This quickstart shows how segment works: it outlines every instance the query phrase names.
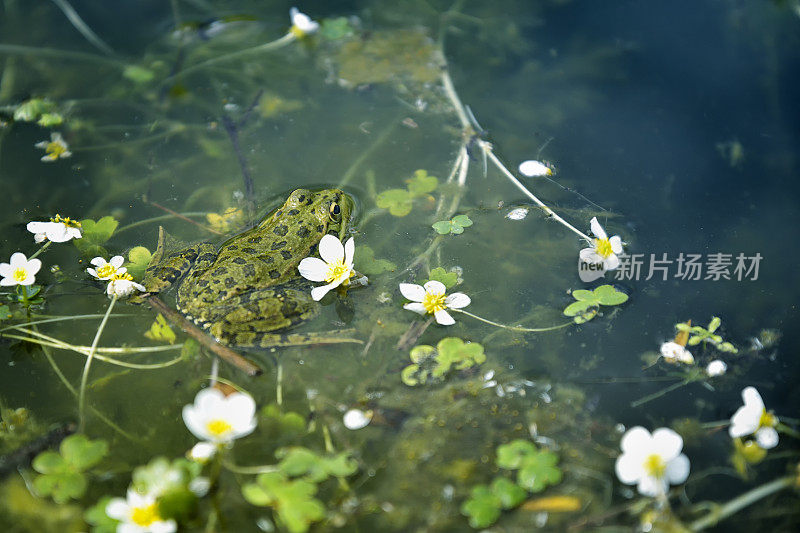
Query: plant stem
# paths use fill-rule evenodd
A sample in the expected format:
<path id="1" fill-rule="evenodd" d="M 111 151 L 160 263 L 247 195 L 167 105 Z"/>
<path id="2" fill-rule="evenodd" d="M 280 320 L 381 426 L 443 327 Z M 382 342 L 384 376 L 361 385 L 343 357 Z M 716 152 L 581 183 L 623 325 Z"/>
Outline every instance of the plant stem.
<path id="1" fill-rule="evenodd" d="M 28 260 L 35 258 L 39 255 L 50 246 L 51 242 L 49 239 L 48 241 L 43 244 L 37 251 L 28 258 Z"/>
<path id="2" fill-rule="evenodd" d="M 79 432 L 83 431 L 85 427 L 85 418 L 84 414 L 85 398 L 85 391 L 88 379 L 89 370 L 101 335 L 105 327 L 109 316 L 117 300 L 116 293 L 112 298 L 109 304 L 92 343 L 82 374 L 78 401 L 79 421 Z"/>
<path id="3" fill-rule="evenodd" d="M 52 0 L 59 7 L 70 22 L 91 44 L 107 55 L 114 56 L 114 51 L 103 41 L 99 37 L 83 20 L 70 4 L 65 0 Z"/>
<path id="4" fill-rule="evenodd" d="M 276 392 L 276 401 L 278 406 L 282 408 L 283 400 L 283 391 L 282 387 L 283 377 L 283 369 L 282 365 L 279 359 L 277 363 Z"/>
<path id="5" fill-rule="evenodd" d="M 631 407 L 637 407 L 642 405 L 648 402 L 658 398 L 670 392 L 688 384 L 694 380 L 688 379 L 684 379 L 654 393 L 641 398 L 631 403 Z"/>
<path id="6" fill-rule="evenodd" d="M 59 59 L 68 59 L 99 63 L 122 69 L 126 66 L 123 62 L 112 58 L 94 54 L 50 48 L 36 47 L 4 43 L 0 45 L 0 54 L 27 56 L 34 56 L 47 57 Z"/>
<path id="7" fill-rule="evenodd" d="M 715 525 L 722 520 L 734 514 L 740 510 L 774 493 L 794 485 L 798 480 L 793 476 L 780 478 L 755 488 L 729 501 L 725 504 L 718 508 L 713 510 L 708 515 L 689 524 L 688 529 L 692 531 L 699 531 Z"/>
<path id="8" fill-rule="evenodd" d="M 502 324 L 486 319 L 462 309 L 448 309 L 451 311 L 461 313 L 488 324 L 505 329 L 523 332 L 545 332 L 559 329 L 573 325 L 572 321 L 565 323 L 559 325 L 541 328 L 527 328 L 519 326 L 510 326 Z"/>
<path id="9" fill-rule="evenodd" d="M 245 56 L 265 52 L 272 51 L 284 47 L 292 42 L 297 38 L 290 32 L 278 39 L 264 44 L 212 58 L 190 66 L 177 73 L 177 75 L 185 75 L 191 72 L 222 62 L 229 62 L 233 60 L 239 59 Z"/>

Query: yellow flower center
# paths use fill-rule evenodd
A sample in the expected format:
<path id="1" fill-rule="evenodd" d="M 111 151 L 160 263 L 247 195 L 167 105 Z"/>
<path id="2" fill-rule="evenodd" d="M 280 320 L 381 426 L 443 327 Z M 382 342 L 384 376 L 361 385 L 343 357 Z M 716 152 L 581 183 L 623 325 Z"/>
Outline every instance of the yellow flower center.
<path id="1" fill-rule="evenodd" d="M 652 454 L 646 458 L 644 464 L 644 471 L 650 476 L 659 479 L 664 477 L 666 470 L 666 464 L 660 456 L 656 454 Z"/>
<path id="2" fill-rule="evenodd" d="M 613 250 L 609 238 L 603 239 L 595 239 L 595 250 L 597 254 L 604 258 L 606 258 L 613 254 Z"/>
<path id="3" fill-rule="evenodd" d="M 434 294 L 426 293 L 423 298 L 422 303 L 426 311 L 431 314 L 435 314 L 435 312 L 440 311 L 446 309 L 445 300 L 445 294 Z"/>
<path id="4" fill-rule="evenodd" d="M 117 268 L 108 263 L 97 269 L 96 274 L 101 278 L 106 277 L 110 277 L 117 272 Z"/>
<path id="5" fill-rule="evenodd" d="M 349 270 L 341 259 L 335 262 L 328 265 L 328 271 L 327 275 L 325 279 L 326 283 L 330 283 L 344 274 Z"/>
<path id="6" fill-rule="evenodd" d="M 18 283 L 20 283 L 26 280 L 28 276 L 28 275 L 27 271 L 23 268 L 18 268 L 13 271 L 13 275 L 12 276 L 14 280 Z"/>
<path id="7" fill-rule="evenodd" d="M 158 513 L 156 504 L 154 503 L 145 507 L 138 507 L 133 509 L 131 513 L 131 521 L 137 525 L 143 527 L 148 526 L 161 519 Z"/>
<path id="8" fill-rule="evenodd" d="M 778 420 L 773 414 L 768 412 L 764 410 L 760 418 L 759 423 L 759 427 L 773 427 L 777 425 Z"/>
<path id="9" fill-rule="evenodd" d="M 294 25 L 289 29 L 290 33 L 294 35 L 295 38 L 300 39 L 306 36 L 306 32 L 305 32 L 295 25 Z"/>
<path id="10" fill-rule="evenodd" d="M 64 224 L 65 226 L 70 227 L 81 228 L 81 223 L 68 217 L 62 217 L 58 214 L 53 218 L 51 218 L 51 222 L 55 222 Z"/>
<path id="11" fill-rule="evenodd" d="M 113 274 L 110 279 L 112 281 L 124 280 L 129 281 L 133 281 L 133 278 L 128 272 L 122 273 L 117 272 L 115 268 L 114 270 L 115 270 Z M 98 270 L 98 274 L 100 273 Z"/>
<path id="12" fill-rule="evenodd" d="M 233 429 L 231 425 L 227 421 L 219 419 L 209 421 L 206 425 L 206 429 L 213 435 L 218 437 L 228 433 Z"/>
<path id="13" fill-rule="evenodd" d="M 53 156 L 54 159 L 61 157 L 67 150 L 65 146 L 61 143 L 57 142 L 49 142 L 46 147 L 46 153 Z"/>

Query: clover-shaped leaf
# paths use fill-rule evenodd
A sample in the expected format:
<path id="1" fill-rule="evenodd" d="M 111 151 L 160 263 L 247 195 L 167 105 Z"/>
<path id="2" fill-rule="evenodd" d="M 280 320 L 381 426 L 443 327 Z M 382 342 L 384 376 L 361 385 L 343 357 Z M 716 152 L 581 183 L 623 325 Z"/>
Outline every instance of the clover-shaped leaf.
<path id="1" fill-rule="evenodd" d="M 455 235 L 463 233 L 465 226 L 466 228 L 474 224 L 467 215 L 458 215 L 447 221 L 439 221 L 433 224 L 432 227 L 437 233 L 444 235 L 449 233 Z"/>
<path id="2" fill-rule="evenodd" d="M 51 496 L 56 503 L 63 504 L 67 502 L 71 499 L 78 499 L 84 494 L 87 487 L 87 481 L 84 475 L 79 472 L 61 472 L 63 473 L 44 474 L 36 477 L 33 482 L 34 487 L 40 496 Z"/>
<path id="3" fill-rule="evenodd" d="M 379 208 L 388 209 L 393 216 L 402 217 L 407 215 L 411 212 L 413 204 L 411 194 L 408 190 L 402 189 L 389 189 L 378 194 L 376 198 L 376 203 Z"/>
<path id="4" fill-rule="evenodd" d="M 109 255 L 102 245 L 109 240 L 118 226 L 118 222 L 112 216 L 106 216 L 97 221 L 90 219 L 80 220 L 82 237 L 72 241 L 82 254 L 89 256 L 104 256 Z"/>
<path id="5" fill-rule="evenodd" d="M 52 101 L 36 98 L 34 98 L 22 103 L 15 109 L 13 117 L 15 121 L 24 122 L 32 122 L 38 119 L 42 114 L 50 112 L 55 106 Z"/>
<path id="6" fill-rule="evenodd" d="M 291 533 L 303 533 L 307 531 L 312 523 L 324 519 L 326 512 L 324 505 L 318 500 L 313 497 L 317 490 L 316 484 L 302 479 L 290 480 L 281 472 L 270 472 L 260 474 L 256 479 L 256 483 L 245 484 L 242 488 L 244 498 L 253 505 L 273 507 L 278 518 Z"/>
<path id="7" fill-rule="evenodd" d="M 340 40 L 353 34 L 354 33 L 354 29 L 347 17 L 340 17 L 336 18 L 327 18 L 322 20 L 318 35 L 327 40 Z"/>
<path id="8" fill-rule="evenodd" d="M 90 440 L 84 435 L 79 434 L 69 436 L 63 440 L 60 446 L 60 452 L 64 459 L 74 470 L 83 471 L 99 463 L 108 452 L 108 445 L 106 441 L 102 440 Z"/>
<path id="9" fill-rule="evenodd" d="M 273 403 L 268 405 L 261 410 L 261 416 L 265 418 L 267 422 L 277 429 L 279 433 L 302 433 L 306 428 L 306 420 L 300 414 L 293 412 L 288 412 L 284 413 L 278 405 Z"/>
<path id="10" fill-rule="evenodd" d="M 540 492 L 548 485 L 553 485 L 559 483 L 562 478 L 562 471 L 557 467 L 558 459 L 557 455 L 549 451 L 540 450 L 536 454 L 526 458 L 518 472 L 517 480 L 519 485 L 531 492 Z"/>
<path id="11" fill-rule="evenodd" d="M 420 196 L 434 191 L 438 186 L 438 178 L 428 175 L 426 170 L 423 169 L 415 170 L 414 177 L 408 180 L 407 185 L 408 191 L 414 196 Z"/>
<path id="12" fill-rule="evenodd" d="M 61 504 L 73 499 L 79 499 L 84 493 L 87 486 L 87 481 L 83 471 L 98 463 L 108 452 L 107 442 L 101 440 L 91 441 L 84 435 L 71 435 L 63 440 L 57 453 L 49 450 L 41 453 L 33 460 L 32 465 L 35 470 L 41 474 L 34 479 L 34 487 L 41 496 L 51 496 L 55 502 Z"/>
<path id="13" fill-rule="evenodd" d="M 499 467 L 507 469 L 519 469 L 525 460 L 537 453 L 536 447 L 532 442 L 521 439 L 516 439 L 508 444 L 499 446 L 496 451 L 497 455 L 496 462 Z"/>
<path id="14" fill-rule="evenodd" d="M 444 284 L 447 289 L 451 288 L 457 284 L 458 280 L 458 276 L 457 272 L 447 272 L 443 267 L 437 267 L 432 269 L 429 275 L 429 281 L 435 280 L 440 282 Z"/>
<path id="15" fill-rule="evenodd" d="M 615 289 L 612 285 L 606 285 L 602 285 L 594 289 L 594 297 L 600 305 L 609 306 L 622 304 L 628 300 L 628 295 Z"/>
<path id="16" fill-rule="evenodd" d="M 371 275 L 376 275 L 388 271 L 394 271 L 397 265 L 385 259 L 376 259 L 374 252 L 369 246 L 360 246 L 355 265 L 358 271 L 364 274 Z"/>
<path id="17" fill-rule="evenodd" d="M 138 246 L 131 249 L 128 253 L 128 261 L 125 265 L 129 274 L 137 280 L 142 279 L 144 273 L 152 258 L 151 252 L 145 246 Z"/>
<path id="18" fill-rule="evenodd" d="M 158 314 L 155 321 L 151 325 L 148 331 L 144 332 L 144 336 L 149 339 L 156 341 L 163 341 L 172 344 L 176 341 L 176 335 L 167 322 L 162 314 Z"/>
<path id="19" fill-rule="evenodd" d="M 495 522 L 500 516 L 502 503 L 499 497 L 492 493 L 491 489 L 485 485 L 477 485 L 472 488 L 470 498 L 461 505 L 461 513 L 468 517 L 470 526 L 476 529 L 481 529 L 489 526 Z"/>
<path id="20" fill-rule="evenodd" d="M 54 127 L 59 125 L 63 123 L 63 117 L 61 114 L 54 112 L 48 112 L 46 113 L 42 113 L 37 122 L 38 125 L 45 128 Z"/>
<path id="21" fill-rule="evenodd" d="M 526 491 L 523 488 L 506 478 L 499 477 L 494 479 L 490 487 L 493 494 L 500 500 L 501 504 L 504 509 L 510 509 L 515 507 L 524 501 L 527 495 Z"/>
<path id="22" fill-rule="evenodd" d="M 572 291 L 572 296 L 577 300 L 564 308 L 563 315 L 574 317 L 574 321 L 580 324 L 588 321 L 595 317 L 600 305 L 608 306 L 621 304 L 628 300 L 628 296 L 624 293 L 616 290 L 612 285 L 601 285 L 592 291 L 583 289 Z"/>
<path id="23" fill-rule="evenodd" d="M 480 343 L 466 342 L 459 338 L 455 337 L 449 337 L 441 340 L 437 345 L 438 356 L 437 359 L 441 366 L 445 366 L 449 369 L 451 365 L 460 370 L 476 365 L 482 364 L 486 359 L 483 347 Z"/>
<path id="24" fill-rule="evenodd" d="M 330 476 L 342 478 L 353 474 L 357 468 L 357 463 L 345 452 L 331 456 L 321 456 L 306 448 L 300 447 L 291 447 L 279 449 L 275 456 L 281 460 L 278 466 L 279 470 L 290 477 L 304 476 L 304 479 L 317 483 L 324 481 Z"/>
<path id="25" fill-rule="evenodd" d="M 450 337 L 440 340 L 436 348 L 428 345 L 420 345 L 413 348 L 410 353 L 410 357 L 413 363 L 402 370 L 401 378 L 405 384 L 412 386 L 423 383 L 441 381 L 451 369 L 461 370 L 484 363 L 486 359 L 481 343 L 464 342 L 461 338 Z"/>

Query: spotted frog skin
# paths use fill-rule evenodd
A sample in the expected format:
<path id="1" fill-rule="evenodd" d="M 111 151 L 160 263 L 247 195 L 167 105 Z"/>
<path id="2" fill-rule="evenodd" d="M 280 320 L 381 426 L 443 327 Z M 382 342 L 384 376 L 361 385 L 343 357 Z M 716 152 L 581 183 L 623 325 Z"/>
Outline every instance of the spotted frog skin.
<path id="1" fill-rule="evenodd" d="M 212 244 L 203 243 L 179 251 L 164 258 L 161 244 L 145 274 L 144 284 L 150 294 L 161 292 L 174 283 L 178 283 L 176 303 L 178 310 L 225 345 L 245 347 L 264 347 L 304 344 L 302 335 L 287 335 L 285 330 L 314 316 L 318 311 L 318 304 L 311 299 L 308 286 L 299 275 L 297 265 L 304 257 L 316 255 L 318 243 L 325 234 L 336 232 L 343 236 L 351 213 L 352 199 L 340 190 L 329 189 L 313 192 L 303 188 L 292 192 L 282 206 L 264 218 L 257 226 L 226 241 L 217 250 Z"/>

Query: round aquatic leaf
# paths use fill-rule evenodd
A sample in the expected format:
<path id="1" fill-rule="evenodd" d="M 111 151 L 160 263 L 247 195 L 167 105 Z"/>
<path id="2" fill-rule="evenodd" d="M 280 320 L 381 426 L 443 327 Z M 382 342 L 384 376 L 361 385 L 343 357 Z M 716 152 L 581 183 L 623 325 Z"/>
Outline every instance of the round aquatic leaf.
<path id="1" fill-rule="evenodd" d="M 474 222 L 466 215 L 457 215 L 452 218 L 452 223 L 455 225 L 461 226 L 462 228 L 472 226 Z"/>
<path id="2" fill-rule="evenodd" d="M 471 527 L 478 529 L 487 527 L 494 523 L 499 517 L 501 513 L 502 501 L 485 485 L 477 485 L 472 489 L 470 498 L 461 505 L 461 513 L 469 518 L 469 523 Z"/>
<path id="3" fill-rule="evenodd" d="M 77 434 L 68 437 L 62 441 L 60 448 L 61 454 L 68 463 L 78 471 L 84 470 L 98 463 L 108 452 L 108 445 L 106 441 L 102 440 L 91 441 L 85 435 Z"/>
<path id="4" fill-rule="evenodd" d="M 420 381 L 417 378 L 417 373 L 419 370 L 419 365 L 413 364 L 404 368 L 401 372 L 401 379 L 403 383 L 409 386 L 414 386 L 418 385 Z"/>
<path id="5" fill-rule="evenodd" d="M 522 488 L 508 479 L 503 477 L 494 479 L 491 485 L 491 491 L 500 501 L 503 508 L 508 509 L 514 508 L 524 501 L 527 496 L 527 492 Z"/>
<path id="6" fill-rule="evenodd" d="M 388 271 L 393 271 L 398 267 L 393 263 L 385 259 L 376 259 L 374 251 L 369 246 L 360 246 L 355 262 L 355 266 L 357 271 L 367 275 L 376 275 Z"/>
<path id="7" fill-rule="evenodd" d="M 128 259 L 129 261 L 125 266 L 127 270 L 134 278 L 138 280 L 142 279 L 145 270 L 151 261 L 152 255 L 150 251 L 145 246 L 138 246 L 131 249 L 128 253 Z"/>
<path id="8" fill-rule="evenodd" d="M 463 227 L 451 222 L 451 228 L 450 233 L 454 235 L 458 235 L 463 233 L 464 231 Z"/>
<path id="9" fill-rule="evenodd" d="M 432 269 L 429 275 L 429 280 L 433 280 L 438 281 L 444 284 L 447 289 L 451 288 L 457 284 L 458 280 L 458 274 L 455 272 L 449 272 L 445 271 L 443 267 L 437 267 Z"/>
<path id="10" fill-rule="evenodd" d="M 450 221 L 438 221 L 431 226 L 438 234 L 443 235 L 451 233 L 455 229 Z"/>
<path id="11" fill-rule="evenodd" d="M 67 463 L 61 455 L 53 451 L 48 450 L 37 455 L 32 464 L 33 468 L 38 472 L 42 474 L 49 474 L 67 472 L 69 468 Z"/>
<path id="12" fill-rule="evenodd" d="M 316 477 L 319 473 L 319 466 L 320 458 L 313 452 L 306 448 L 300 447 L 282 448 L 276 452 L 276 457 L 282 460 L 278 466 L 281 472 L 291 477 L 299 476 L 309 474 L 312 479 Z M 322 479 L 326 478 L 323 474 Z"/>
<path id="13" fill-rule="evenodd" d="M 600 304 L 609 306 L 612 305 L 618 305 L 628 300 L 628 296 L 626 294 L 616 290 L 612 285 L 603 285 L 594 289 L 594 294 L 596 299 Z"/>
<path id="14" fill-rule="evenodd" d="M 244 484 L 241 489 L 243 497 L 250 503 L 257 506 L 269 506 L 273 501 L 273 497 L 256 483 Z"/>
<path id="15" fill-rule="evenodd" d="M 37 492 L 43 496 L 51 496 L 55 502 L 60 504 L 65 503 L 71 499 L 77 499 L 83 496 L 87 486 L 87 482 L 83 474 L 76 472 L 66 472 L 64 473 L 41 475 L 34 479 L 34 486 Z"/>
<path id="16" fill-rule="evenodd" d="M 517 439 L 507 444 L 497 447 L 497 456 L 496 463 L 499 467 L 509 469 L 517 469 L 523 464 L 527 458 L 536 454 L 537 450 L 534 444 L 528 440 Z"/>
<path id="17" fill-rule="evenodd" d="M 411 349 L 410 354 L 411 360 L 415 363 L 420 363 L 428 359 L 432 358 L 437 354 L 436 350 L 433 346 L 427 345 L 418 345 Z"/>
<path id="18" fill-rule="evenodd" d="M 578 324 L 582 324 L 587 322 L 593 319 L 597 315 L 598 311 L 598 307 L 592 307 L 586 311 L 575 316 L 573 318 L 574 323 Z"/>
<path id="19" fill-rule="evenodd" d="M 564 309 L 563 314 L 567 316 L 576 316 L 585 313 L 588 309 L 592 307 L 596 307 L 596 302 L 585 300 L 577 301 L 570 304 Z"/>
<path id="20" fill-rule="evenodd" d="M 575 290 L 571 293 L 573 297 L 577 300 L 582 301 L 589 301 L 593 303 L 596 301 L 595 293 L 593 291 L 582 289 L 578 289 L 580 290 Z"/>
<path id="21" fill-rule="evenodd" d="M 393 216 L 402 217 L 408 215 L 412 209 L 412 196 L 407 190 L 401 189 L 390 189 L 377 194 L 376 203 L 379 208 L 388 209 Z"/>
<path id="22" fill-rule="evenodd" d="M 408 190 L 412 195 L 417 196 L 423 195 L 434 191 L 438 186 L 438 179 L 434 176 L 429 176 L 425 170 L 420 169 L 420 170 L 415 171 L 414 177 L 409 180 L 407 186 Z"/>
<path id="23" fill-rule="evenodd" d="M 546 486 L 559 483 L 562 478 L 562 472 L 556 465 L 558 461 L 558 457 L 553 453 L 548 451 L 537 451 L 537 453 L 524 459 L 519 471 L 517 480 L 519 485 L 531 492 L 541 492 Z"/>

